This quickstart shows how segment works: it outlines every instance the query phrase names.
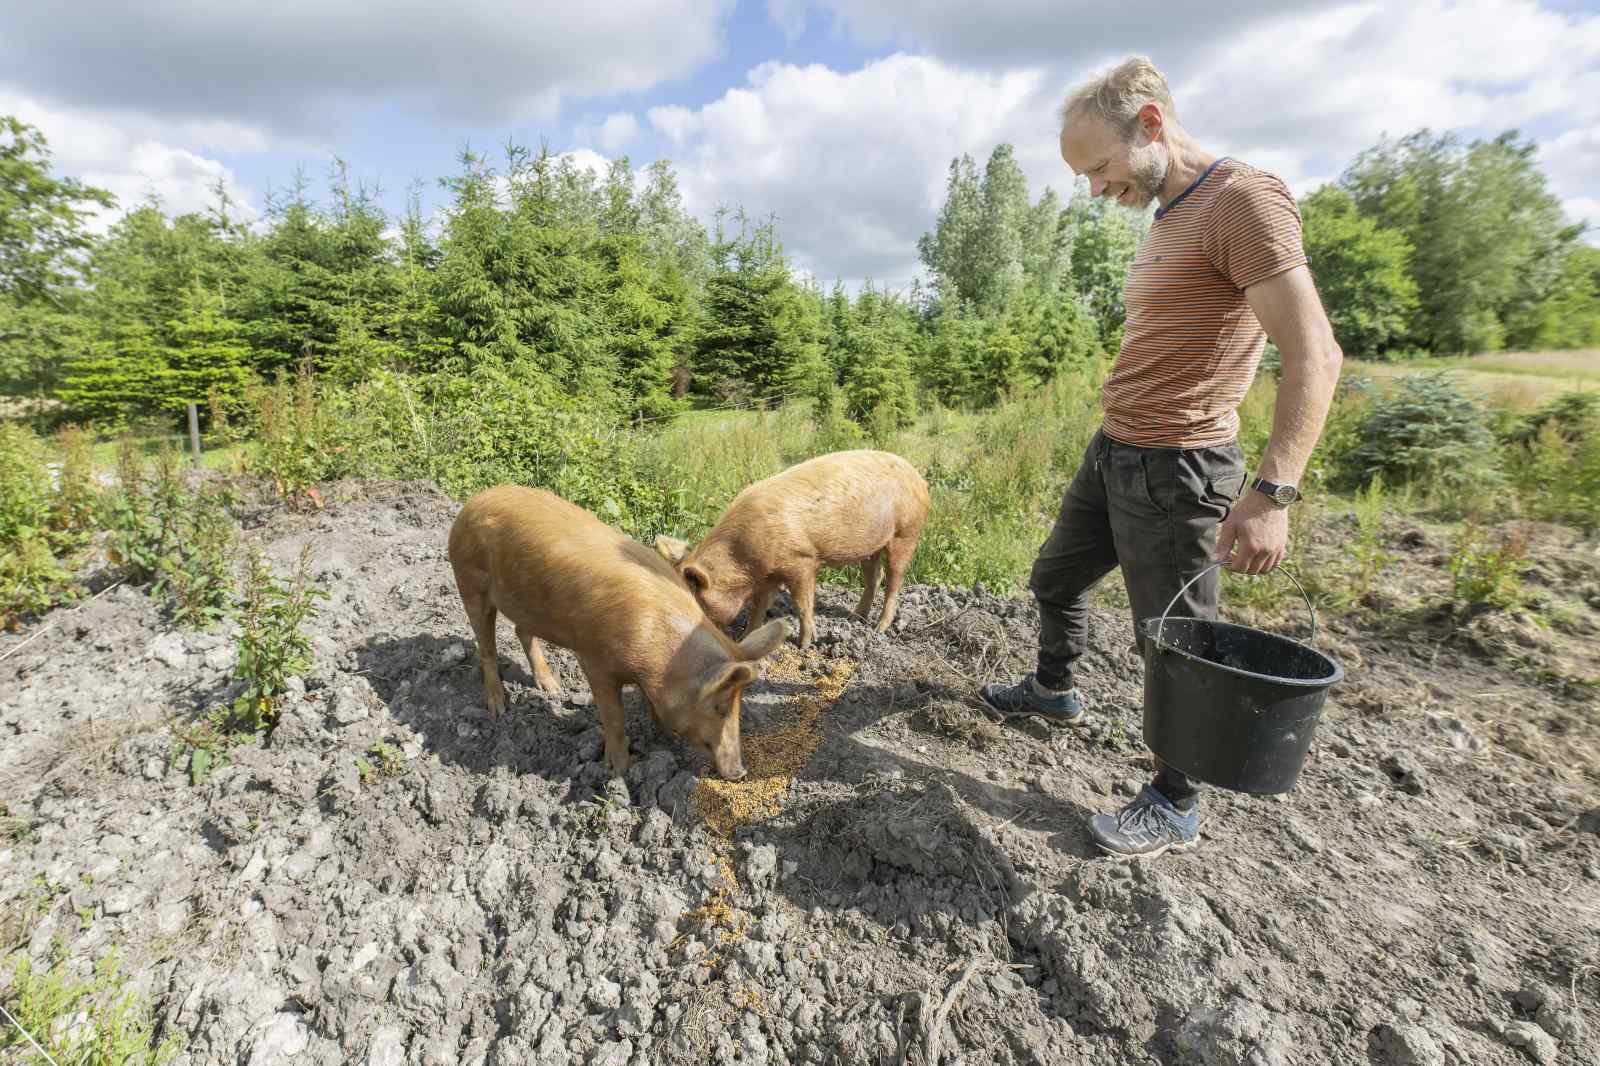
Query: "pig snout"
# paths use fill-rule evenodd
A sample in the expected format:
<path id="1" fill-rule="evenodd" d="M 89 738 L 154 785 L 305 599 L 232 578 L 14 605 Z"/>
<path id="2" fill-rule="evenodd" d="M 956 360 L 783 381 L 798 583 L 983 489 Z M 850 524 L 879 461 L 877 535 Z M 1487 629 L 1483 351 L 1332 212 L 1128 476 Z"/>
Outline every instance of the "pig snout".
<path id="1" fill-rule="evenodd" d="M 720 777 L 729 781 L 739 781 L 747 775 L 747 769 L 742 758 L 741 745 L 736 741 L 731 744 L 719 744 L 713 751 L 713 761 Z"/>

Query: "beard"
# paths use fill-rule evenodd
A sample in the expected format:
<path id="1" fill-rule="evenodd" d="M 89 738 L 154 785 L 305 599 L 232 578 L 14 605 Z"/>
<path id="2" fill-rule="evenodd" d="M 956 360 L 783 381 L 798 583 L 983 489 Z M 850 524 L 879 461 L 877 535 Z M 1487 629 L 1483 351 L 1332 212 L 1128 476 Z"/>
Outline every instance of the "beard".
<path id="1" fill-rule="evenodd" d="M 1147 146 L 1131 148 L 1129 157 L 1130 173 L 1129 181 L 1133 202 L 1130 206 L 1138 210 L 1143 210 L 1156 200 L 1170 170 L 1172 159 L 1165 146 L 1158 142 L 1153 142 Z"/>

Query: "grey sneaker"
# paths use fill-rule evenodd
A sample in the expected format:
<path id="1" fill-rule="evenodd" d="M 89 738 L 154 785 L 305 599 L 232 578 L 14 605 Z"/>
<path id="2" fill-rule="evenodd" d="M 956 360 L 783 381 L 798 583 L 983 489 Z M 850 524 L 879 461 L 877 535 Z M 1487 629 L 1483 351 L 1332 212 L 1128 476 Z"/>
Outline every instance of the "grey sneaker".
<path id="1" fill-rule="evenodd" d="M 1130 803 L 1114 814 L 1097 814 L 1090 819 L 1089 826 L 1094 842 L 1106 852 L 1128 856 L 1157 856 L 1170 849 L 1183 850 L 1198 843 L 1198 803 L 1182 811 L 1152 785 L 1146 785 Z"/>
<path id="2" fill-rule="evenodd" d="M 986 684 L 980 691 L 980 696 L 985 703 L 1003 716 L 1036 715 L 1055 725 L 1082 725 L 1087 719 L 1079 690 L 1074 688 L 1052 696 L 1041 695 L 1034 686 L 1034 675 L 1030 674 L 1015 684 L 1007 685 L 998 682 Z"/>

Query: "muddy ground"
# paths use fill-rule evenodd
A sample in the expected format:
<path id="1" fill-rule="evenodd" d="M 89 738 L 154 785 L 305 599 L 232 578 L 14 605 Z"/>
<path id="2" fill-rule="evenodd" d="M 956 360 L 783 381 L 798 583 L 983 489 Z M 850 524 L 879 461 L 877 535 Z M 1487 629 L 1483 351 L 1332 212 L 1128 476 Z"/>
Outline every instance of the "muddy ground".
<path id="1" fill-rule="evenodd" d="M 1395 528 L 1392 590 L 1326 625 L 1324 645 L 1350 673 L 1332 692 L 1299 788 L 1284 798 L 1207 793 L 1201 848 L 1133 863 L 1096 855 L 1083 824 L 1089 814 L 1122 804 L 1149 769 L 1140 740 L 1142 683 L 1122 611 L 1096 609 L 1086 676 L 1093 728 L 1054 732 L 1036 722 L 990 723 L 971 698 L 978 681 L 1029 669 L 1037 619 L 1030 600 L 935 588 L 908 589 L 896 630 L 881 638 L 847 615 L 856 589 L 823 591 L 817 649 L 803 657 L 791 645 L 744 701 L 748 782 L 708 782 L 701 758 L 663 734 L 629 693 L 634 768 L 610 780 L 584 679 L 566 651 L 551 656 L 567 695 L 553 704 L 537 692 L 508 625 L 499 640 L 514 715 L 492 722 L 443 547 L 456 505 L 429 486 L 343 484 L 311 515 L 262 503 L 242 518 L 282 570 L 309 544 L 312 576 L 330 593 L 314 623 L 316 663 L 284 700 L 277 729 L 194 787 L 173 729 L 229 696 L 230 634 L 178 632 L 144 593 L 122 586 L 0 643 L 0 951 L 46 960 L 58 939 L 75 969 L 115 947 L 185 1064 L 883 1063 L 1282 1064 L 1600 1063 L 1600 719 L 1588 679 L 1600 675 L 1600 558 L 1594 542 L 1546 529 L 1533 579 L 1558 624 L 1495 613 L 1463 621 L 1436 608 L 1447 546 L 1426 529 Z"/>

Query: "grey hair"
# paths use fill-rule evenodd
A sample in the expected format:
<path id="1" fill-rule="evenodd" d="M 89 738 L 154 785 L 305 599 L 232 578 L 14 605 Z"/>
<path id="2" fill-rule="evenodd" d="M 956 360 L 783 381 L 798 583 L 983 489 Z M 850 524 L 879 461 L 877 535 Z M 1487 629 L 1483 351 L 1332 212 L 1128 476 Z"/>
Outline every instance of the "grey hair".
<path id="1" fill-rule="evenodd" d="M 1073 121 L 1087 115 L 1101 120 L 1131 142 L 1138 130 L 1138 113 L 1147 103 L 1159 103 L 1166 120 L 1175 122 L 1177 118 L 1169 87 L 1165 77 L 1146 56 L 1136 55 L 1126 59 L 1110 70 L 1094 77 L 1071 90 L 1057 112 L 1063 131 Z"/>

